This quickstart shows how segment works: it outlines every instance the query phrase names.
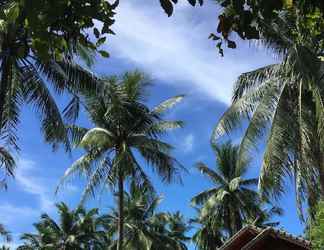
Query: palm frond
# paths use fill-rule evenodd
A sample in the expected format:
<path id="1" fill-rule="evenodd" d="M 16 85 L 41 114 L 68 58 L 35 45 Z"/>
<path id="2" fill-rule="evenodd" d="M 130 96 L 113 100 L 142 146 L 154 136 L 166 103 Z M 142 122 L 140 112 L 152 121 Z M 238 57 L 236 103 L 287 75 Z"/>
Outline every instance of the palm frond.
<path id="1" fill-rule="evenodd" d="M 169 109 L 173 108 L 174 106 L 183 100 L 184 96 L 185 95 L 180 95 L 173 97 L 161 103 L 157 106 L 154 108 L 153 108 L 152 112 L 156 114 L 161 114 L 168 110 Z"/>

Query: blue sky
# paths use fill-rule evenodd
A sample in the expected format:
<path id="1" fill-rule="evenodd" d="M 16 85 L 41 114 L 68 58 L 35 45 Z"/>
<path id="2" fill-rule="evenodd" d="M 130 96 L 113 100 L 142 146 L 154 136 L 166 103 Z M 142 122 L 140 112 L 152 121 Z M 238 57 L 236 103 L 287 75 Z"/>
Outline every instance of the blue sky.
<path id="1" fill-rule="evenodd" d="M 193 167 L 195 162 L 202 161 L 213 167 L 214 159 L 209 144 L 210 135 L 215 124 L 230 102 L 233 83 L 239 74 L 273 62 L 274 58 L 271 53 L 254 44 L 240 42 L 237 50 L 226 50 L 224 59 L 219 56 L 214 44 L 207 39 L 208 35 L 216 30 L 218 6 L 208 3 L 203 7 L 193 8 L 183 0 L 177 6 L 173 17 L 168 19 L 157 3 L 148 4 L 145 0 L 135 0 L 133 1 L 121 1 L 114 29 L 117 35 L 110 38 L 105 46 L 111 55 L 111 59 L 99 59 L 93 70 L 98 74 L 119 74 L 127 70 L 139 69 L 145 71 L 152 79 L 155 84 L 151 91 L 150 105 L 155 105 L 169 97 L 183 93 L 187 97 L 166 117 L 184 120 L 186 125 L 184 129 L 172 133 L 165 139 L 176 147 L 174 154 L 177 158 L 189 171 L 183 175 L 183 185 L 176 184 L 168 185 L 163 184 L 153 174 L 152 178 L 158 191 L 164 198 L 160 209 L 171 211 L 181 210 L 187 218 L 195 214 L 190 205 L 191 197 L 211 185 Z M 21 234 L 33 230 L 32 223 L 37 222 L 41 213 L 45 211 L 55 217 L 54 202 L 63 201 L 74 207 L 79 202 L 83 182 L 78 180 L 72 183 L 55 196 L 54 192 L 59 179 L 70 164 L 79 156 L 81 152 L 74 152 L 69 156 L 61 150 L 53 153 L 50 146 L 45 144 L 39 131 L 39 122 L 32 107 L 25 107 L 23 111 L 19 131 L 21 151 L 15 180 L 11 181 L 7 192 L 1 190 L 0 203 L 0 220 L 13 234 L 15 241 L 11 246 L 15 247 Z M 297 218 L 293 191 L 291 187 L 280 203 L 286 213 L 281 219 L 281 226 L 286 230 L 297 235 L 302 233 L 302 227 Z M 88 206 L 99 206 L 104 213 L 112 204 L 109 194 L 88 202 Z M 249 175 L 254 177 L 258 175 L 262 154 L 262 146 L 259 151 L 255 151 L 252 156 L 254 160 L 250 167 Z M 86 114 L 82 114 L 79 121 L 88 126 Z M 63 107 L 64 98 L 57 98 Z M 240 139 L 233 137 L 237 143 Z"/>

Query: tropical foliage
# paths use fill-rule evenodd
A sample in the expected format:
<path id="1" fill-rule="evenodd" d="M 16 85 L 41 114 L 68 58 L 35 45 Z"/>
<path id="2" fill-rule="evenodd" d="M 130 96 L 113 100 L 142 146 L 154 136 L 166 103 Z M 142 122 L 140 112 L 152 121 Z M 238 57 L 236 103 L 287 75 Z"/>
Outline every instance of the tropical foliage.
<path id="1" fill-rule="evenodd" d="M 222 7 L 219 16 L 218 15 L 219 20 L 216 34 L 212 33 L 209 37 L 216 42 L 216 46 L 219 50 L 220 54 L 223 55 L 223 44 L 225 43 L 228 48 L 236 48 L 237 46 L 236 42 L 232 40 L 234 36 L 230 34 L 235 33 L 242 39 L 253 40 L 262 40 L 264 30 L 268 28 L 270 24 L 285 12 L 293 16 L 292 22 L 295 24 L 302 22 L 307 30 L 314 30 L 317 34 L 317 36 L 322 36 L 320 44 L 324 42 L 323 37 L 324 36 L 320 35 L 323 28 L 324 6 L 323 1 L 317 0 L 294 1 L 292 0 L 274 0 L 270 1 L 266 0 L 248 1 L 215 0 Z"/>
<path id="2" fill-rule="evenodd" d="M 295 187 L 299 213 L 303 219 L 303 205 L 307 204 L 312 224 L 309 230 L 314 249 L 323 250 L 324 220 L 323 202 L 319 202 L 324 196 L 324 5 L 322 0 L 293 1 L 289 0 L 263 0 L 251 1 L 217 0 L 221 7 L 217 32 L 210 35 L 222 55 L 224 42 L 229 48 L 237 48 L 230 34 L 237 33 L 241 39 L 256 39 L 278 56 L 278 62 L 241 75 L 234 88 L 232 104 L 218 122 L 212 137 L 212 148 L 216 158 L 216 165 L 212 168 L 201 162 L 197 163 L 197 168 L 213 185 L 192 198 L 192 204 L 198 215 L 188 223 L 180 212 L 163 212 L 158 209 L 162 199 L 157 194 L 150 177 L 151 172 L 156 173 L 165 184 L 180 180 L 180 175 L 184 168 L 172 155 L 173 146 L 165 142 L 164 137 L 171 130 L 181 128 L 184 122 L 165 120 L 164 114 L 182 100 L 184 96 L 175 96 L 152 108 L 147 103 L 147 91 L 151 81 L 140 71 L 128 72 L 121 76 L 97 77 L 89 70 L 97 53 L 107 58 L 110 54 L 101 48 L 109 34 L 113 34 L 114 17 L 119 1 L 93 0 L 2 0 L 0 4 L 0 164 L 1 171 L 0 186 L 6 188 L 7 177 L 13 177 L 16 166 L 15 155 L 19 149 L 17 129 L 20 123 L 21 111 L 26 105 L 31 105 L 39 116 L 44 139 L 56 149 L 62 143 L 69 152 L 72 145 L 85 153 L 67 169 L 59 186 L 63 186 L 74 177 L 86 177 L 86 184 L 80 205 L 72 211 L 65 203 L 57 204 L 58 221 L 46 214 L 42 215 L 39 222 L 34 224 L 35 232 L 22 235 L 23 244 L 17 250 L 187 250 L 188 243 L 191 239 L 199 250 L 215 250 L 244 226 L 249 224 L 262 228 L 278 226 L 277 217 L 283 214 L 282 209 L 272 205 L 272 199 L 279 199 L 286 190 L 287 177 L 291 177 Z M 83 204 L 87 198 L 109 188 L 117 201 L 107 214 L 99 215 L 98 209 L 84 209 Z M 251 163 L 250 155 L 254 147 L 260 146 L 259 142 L 265 142 L 265 150 L 259 178 L 248 178 L 248 168 Z M 239 147 L 229 142 L 219 144 L 217 139 L 243 125 L 247 125 Z M 89 129 L 77 125 L 79 110 L 86 111 L 93 128 Z M 169 17 L 173 13 L 177 0 L 159 0 L 161 6 Z M 56 101 L 57 95 L 70 98 L 63 111 Z M 11 235 L 0 223 L 0 234 L 6 242 L 11 240 Z M 204 0 L 187 0 L 193 6 L 202 5 Z M 188 238 L 188 232 L 194 228 L 193 236 Z M 87 67 L 79 66 L 80 59 Z M 259 182 L 260 192 L 256 191 Z"/>
<path id="3" fill-rule="evenodd" d="M 70 210 L 64 202 L 56 205 L 59 216 L 59 221 L 57 222 L 48 215 L 44 213 L 41 217 L 41 221 L 35 224 L 36 233 L 26 233 L 21 238 L 25 243 L 17 249 L 19 250 L 83 250 L 95 249 L 99 250 L 104 248 L 111 243 L 104 230 L 104 226 L 105 222 L 104 217 L 98 216 L 98 209 L 94 209 L 87 211 L 84 208 L 80 207 L 74 210 Z"/>
<path id="4" fill-rule="evenodd" d="M 140 250 L 144 249 L 153 250 L 187 250 L 186 243 L 190 238 L 185 235 L 189 228 L 180 213 L 166 213 L 157 211 L 158 206 L 162 199 L 146 189 L 139 189 L 132 185 L 129 193 L 125 193 L 125 203 L 124 220 L 125 226 L 124 233 L 125 235 L 123 248 L 127 250 Z M 118 239 L 118 225 L 119 215 L 118 208 L 113 208 L 107 216 L 109 222 L 107 226 L 108 235 L 113 239 Z M 114 241 L 113 247 L 117 245 L 117 240 Z"/>
<path id="5" fill-rule="evenodd" d="M 4 147 L 0 147 L 0 166 L 1 170 L 0 185 L 0 189 L 2 188 L 6 188 L 7 186 L 7 178 L 9 177 L 13 177 L 14 175 L 14 171 L 16 167 L 16 162 L 12 154 L 8 149 Z"/>
<path id="6" fill-rule="evenodd" d="M 235 86 L 232 104 L 219 121 L 213 136 L 216 139 L 240 126 L 244 121 L 248 120 L 248 126 L 243 136 L 239 151 L 240 158 L 251 151 L 266 134 L 266 144 L 260 176 L 260 188 L 264 195 L 278 198 L 285 190 L 284 184 L 287 176 L 291 176 L 296 186 L 297 197 L 300 211 L 305 197 L 311 210 L 316 204 L 320 195 L 324 197 L 324 163 L 323 159 L 324 153 L 324 101 L 323 62 L 320 56 L 323 52 L 323 47 L 319 41 L 314 30 L 307 30 L 302 24 L 298 25 L 291 21 L 291 15 L 281 15 L 263 34 L 264 44 L 283 57 L 279 63 L 267 66 L 241 75 Z"/>
<path id="7" fill-rule="evenodd" d="M 316 215 L 314 221 L 314 222 L 310 229 L 310 237 L 312 241 L 312 249 L 317 250 L 323 250 L 324 248 L 324 236 L 323 238 L 324 232 L 324 201 L 320 202 L 318 206 Z"/>
<path id="8" fill-rule="evenodd" d="M 24 46 L 19 50 L 20 54 L 26 54 L 31 50 L 36 57 L 44 59 L 46 61 L 54 58 L 58 60 L 62 59 L 67 52 L 76 51 L 81 45 L 84 51 L 91 50 L 95 50 L 105 56 L 106 52 L 100 50 L 99 47 L 104 43 L 106 39 L 105 35 L 113 33 L 111 26 L 114 22 L 113 18 L 114 14 L 114 9 L 118 6 L 118 1 L 112 4 L 103 0 L 57 1 L 35 0 L 5 0 L 0 3 L 1 12 L 0 17 L 2 27 L 8 23 L 13 24 L 18 28 L 21 33 L 19 39 Z M 86 31 L 92 30 L 95 36 L 94 38 L 90 39 Z M 95 26 L 95 22 L 99 22 L 103 24 L 101 29 Z"/>
<path id="9" fill-rule="evenodd" d="M 21 109 L 29 104 L 34 108 L 41 122 L 41 129 L 44 134 L 45 141 L 51 143 L 55 150 L 59 144 L 64 144 L 66 149 L 70 149 L 66 128 L 64 124 L 65 120 L 74 121 L 78 114 L 80 104 L 78 94 L 83 91 L 95 91 L 98 83 L 93 74 L 75 63 L 74 57 L 78 55 L 84 59 L 89 60 L 91 53 L 84 35 L 80 36 L 85 28 L 89 27 L 83 23 L 89 16 L 79 17 L 72 11 L 76 5 L 81 7 L 79 1 L 55 1 L 50 3 L 46 1 L 20 1 L 1 1 L 0 8 L 0 62 L 1 67 L 0 88 L 0 167 L 5 170 L 1 179 L 1 184 L 6 185 L 6 177 L 14 175 L 15 162 L 14 155 L 19 149 L 17 131 L 20 121 Z M 66 19 L 57 21 L 57 26 L 48 25 L 60 17 L 57 11 L 69 12 L 68 16 L 75 21 L 79 18 L 82 25 L 75 22 L 73 31 L 75 38 L 70 31 L 72 21 L 68 24 Z M 55 100 L 56 95 L 68 94 L 71 99 L 62 113 Z M 42 11 L 42 15 L 35 14 L 38 11 Z M 90 15 L 90 20 L 95 17 Z M 70 6 L 66 6 L 68 2 L 70 2 Z M 34 20 L 39 18 L 42 20 Z"/>
<path id="10" fill-rule="evenodd" d="M 88 183 L 84 192 L 83 198 L 108 185 L 113 188 L 117 188 L 119 209 L 119 246 L 118 250 L 122 250 L 124 219 L 124 193 L 125 181 L 130 180 L 153 191 L 153 186 L 148 176 L 139 162 L 137 152 L 160 177 L 164 182 L 170 182 L 178 178 L 182 167 L 171 155 L 172 146 L 160 140 L 161 136 L 170 130 L 182 127 L 182 121 L 163 121 L 163 113 L 171 108 L 184 97 L 180 96 L 172 98 L 150 110 L 143 102 L 149 82 L 143 74 L 139 72 L 124 73 L 121 78 L 111 77 L 105 80 L 102 87 L 97 95 L 90 94 L 85 96 L 84 101 L 91 120 L 96 127 L 90 130 L 74 126 L 70 128 L 71 136 L 76 146 L 84 149 L 86 153 L 69 168 L 62 179 L 62 184 L 77 174 L 81 173 L 87 175 Z"/>
<path id="11" fill-rule="evenodd" d="M 221 246 L 222 246 L 226 239 L 225 239 L 221 229 L 222 228 L 218 221 L 216 220 L 215 219 L 213 215 L 201 217 L 199 209 L 197 218 L 195 218 L 191 220 L 191 224 L 193 224 L 195 229 L 196 229 L 194 235 L 192 236 L 192 240 L 198 250 L 212 250 L 216 249 Z"/>
<path id="12" fill-rule="evenodd" d="M 3 237 L 6 242 L 10 242 L 12 240 L 12 236 L 10 232 L 7 230 L 3 224 L 0 224 L 0 236 Z"/>
<path id="13" fill-rule="evenodd" d="M 23 105 L 29 104 L 33 105 L 40 118 L 43 132 L 46 141 L 51 142 L 55 146 L 59 143 L 63 143 L 68 147 L 64 122 L 59 108 L 55 101 L 55 97 L 52 90 L 57 94 L 68 93 L 72 97 L 71 102 L 65 107 L 65 114 L 67 118 L 75 118 L 78 105 L 78 93 L 85 90 L 95 90 L 97 83 L 93 75 L 75 63 L 70 57 L 74 55 L 68 53 L 61 61 L 57 61 L 54 57 L 47 58 L 47 61 L 42 59 L 31 49 L 26 41 L 26 32 L 20 23 L 10 21 L 10 12 L 0 9 L 0 16 L 4 15 L 0 28 L 1 71 L 0 92 L 0 111 L 1 138 L 5 146 L 17 149 L 17 142 L 16 130 L 20 120 L 20 111 Z"/>
<path id="14" fill-rule="evenodd" d="M 220 146 L 213 144 L 212 147 L 216 157 L 216 167 L 213 169 L 201 162 L 197 163 L 197 169 L 210 180 L 213 185 L 210 189 L 204 191 L 195 196 L 192 200 L 192 205 L 201 207 L 200 215 L 202 221 L 206 216 L 207 224 L 220 225 L 222 229 L 225 233 L 225 237 L 230 237 L 240 230 L 246 221 L 250 218 L 252 218 L 260 213 L 258 193 L 255 190 L 257 182 L 257 179 L 249 179 L 245 177 L 247 173 L 249 162 L 249 158 L 245 156 L 238 165 L 239 147 L 228 142 Z M 219 222 L 210 222 L 210 218 L 214 218 Z"/>

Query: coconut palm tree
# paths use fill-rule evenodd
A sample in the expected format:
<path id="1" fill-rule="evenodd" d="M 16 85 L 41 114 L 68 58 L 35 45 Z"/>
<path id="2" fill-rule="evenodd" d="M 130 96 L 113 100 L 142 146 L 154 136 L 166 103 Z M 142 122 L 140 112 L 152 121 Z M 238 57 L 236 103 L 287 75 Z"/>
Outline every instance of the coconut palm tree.
<path id="1" fill-rule="evenodd" d="M 65 118 L 75 118 L 77 112 L 80 105 L 78 95 L 82 90 L 95 90 L 97 82 L 95 78 L 92 74 L 74 62 L 73 57 L 77 52 L 77 50 L 66 50 L 66 57 L 58 59 L 54 57 L 45 59 L 37 57 L 37 53 L 33 50 L 31 45 L 32 41 L 28 35 L 28 31 L 24 28 L 24 24 L 20 23 L 14 17 L 12 20 L 15 2 L 9 1 L 0 7 L 0 70 L 1 74 L 0 79 L 0 132 L 2 140 L 4 140 L 3 147 L 8 148 L 18 149 L 16 132 L 20 119 L 20 110 L 24 105 L 29 104 L 33 106 L 39 115 L 41 123 L 41 127 L 46 141 L 52 143 L 54 147 L 63 142 L 68 149 L 69 144 L 64 123 L 64 118 L 61 114 L 59 106 L 55 102 L 55 94 L 70 94 L 71 100 L 64 110 Z"/>
<path id="2" fill-rule="evenodd" d="M 16 163 L 14 158 L 9 150 L 4 147 L 1 147 L 0 145 L 0 167 L 2 171 L 2 175 L 0 179 L 0 188 L 6 188 L 7 186 L 7 181 L 6 183 L 7 177 L 11 177 L 14 176 L 14 171 L 16 167 Z"/>
<path id="3" fill-rule="evenodd" d="M 46 214 L 42 214 L 40 222 L 34 225 L 37 231 L 35 234 L 28 233 L 24 234 L 21 238 L 25 243 L 17 249 L 22 250 L 27 250 L 31 249 L 36 250 L 76 250 L 105 249 L 106 246 L 110 244 L 109 238 L 104 230 L 104 223 L 105 225 L 104 217 L 98 216 L 98 209 L 92 209 L 88 211 L 81 207 L 79 207 L 75 210 L 70 210 L 65 203 L 56 204 L 59 214 L 59 223 L 58 223 Z"/>
<path id="4" fill-rule="evenodd" d="M 256 218 L 248 220 L 246 224 L 252 225 L 260 228 L 275 227 L 279 226 L 280 224 L 281 223 L 277 221 L 273 221 L 274 217 L 278 217 L 283 215 L 283 211 L 281 208 L 276 206 L 273 206 L 269 208 L 268 207 L 262 208 L 259 214 L 254 217 Z"/>
<path id="5" fill-rule="evenodd" d="M 280 62 L 275 64 L 266 66 L 241 75 L 235 85 L 233 95 L 232 104 L 220 119 L 215 129 L 213 139 L 215 140 L 226 133 L 229 133 L 248 120 L 248 126 L 244 133 L 239 152 L 243 155 L 250 151 L 262 138 L 266 138 L 266 144 L 261 171 L 259 184 L 263 194 L 277 198 L 285 191 L 284 184 L 287 176 L 292 176 L 296 186 L 299 209 L 306 197 L 311 208 L 315 206 L 320 195 L 324 198 L 324 77 L 323 46 L 317 41 L 322 35 L 311 33 L 315 30 L 304 28 L 302 18 L 291 18 L 287 13 L 282 13 L 272 25 L 267 25 L 262 35 L 264 44 L 279 55 Z M 314 25 L 324 25 L 322 16 L 317 19 L 314 13 Z M 293 23 L 290 19 L 299 21 Z"/>
<path id="6" fill-rule="evenodd" d="M 248 157 L 241 159 L 241 164 L 238 165 L 239 147 L 231 144 L 231 141 L 220 145 L 213 144 L 212 147 L 216 157 L 216 165 L 214 169 L 210 168 L 202 162 L 197 163 L 197 168 L 204 176 L 210 180 L 213 185 L 210 189 L 204 191 L 195 196 L 192 200 L 192 205 L 200 207 L 200 220 L 204 221 L 213 218 L 219 221 L 217 223 L 213 222 L 214 225 L 220 225 L 225 232 L 227 237 L 233 236 L 236 232 L 240 230 L 246 221 L 259 213 L 259 202 L 260 202 L 258 194 L 255 190 L 257 183 L 257 179 L 253 178 L 245 178 L 250 160 Z M 212 223 L 210 221 L 207 225 Z"/>
<path id="7" fill-rule="evenodd" d="M 223 245 L 224 241 L 225 241 L 224 236 L 222 231 L 222 227 L 218 224 L 219 222 L 213 218 L 213 215 L 204 217 L 200 216 L 200 212 L 198 209 L 198 216 L 190 221 L 192 223 L 191 224 L 195 225 L 196 230 L 192 237 L 192 240 L 198 250 L 213 250 Z"/>
<path id="8" fill-rule="evenodd" d="M 85 104 L 91 121 L 97 127 L 89 130 L 77 127 L 70 127 L 71 136 L 77 146 L 83 149 L 87 152 L 68 169 L 62 179 L 62 184 L 76 174 L 82 173 L 88 176 L 88 183 L 85 189 L 83 197 L 94 194 L 97 188 L 109 186 L 117 189 L 118 197 L 119 217 L 118 250 L 122 250 L 124 231 L 124 191 L 125 181 L 130 180 L 134 181 L 140 186 L 145 186 L 153 189 L 151 182 L 138 159 L 144 159 L 163 180 L 168 183 L 179 177 L 179 170 L 183 167 L 170 154 L 173 147 L 159 139 L 170 129 L 182 127 L 182 121 L 165 121 L 162 117 L 163 113 L 180 101 L 184 97 L 180 96 L 169 99 L 151 110 L 145 105 L 144 100 L 147 88 L 149 84 L 145 76 L 139 72 L 125 73 L 121 78 L 115 77 L 108 78 L 100 91 L 100 95 L 89 95 L 85 97 Z"/>
<path id="9" fill-rule="evenodd" d="M 166 230 L 166 235 L 176 243 L 177 244 L 170 244 L 170 250 L 186 250 L 188 249 L 186 245 L 186 243 L 191 239 L 185 234 L 191 229 L 188 225 L 187 222 L 182 214 L 178 211 L 174 213 L 167 213 L 165 226 Z M 159 246 L 155 248 L 153 247 L 154 250 L 162 250 L 165 248 L 161 248 L 161 244 Z"/>
<path id="10" fill-rule="evenodd" d="M 125 193 L 125 202 L 124 221 L 125 225 L 124 232 L 125 235 L 123 248 L 129 250 L 140 250 L 144 249 L 153 250 L 187 250 L 185 242 L 191 239 L 184 235 L 188 230 L 181 214 L 179 213 L 170 213 L 156 212 L 161 201 L 161 197 L 157 196 L 149 190 L 145 189 L 139 189 L 132 185 L 129 193 Z M 108 233 L 112 239 L 118 239 L 118 228 L 119 214 L 118 209 L 112 208 L 110 213 L 107 216 L 109 223 L 106 224 Z M 116 242 L 110 247 L 115 250 L 117 242 Z"/>

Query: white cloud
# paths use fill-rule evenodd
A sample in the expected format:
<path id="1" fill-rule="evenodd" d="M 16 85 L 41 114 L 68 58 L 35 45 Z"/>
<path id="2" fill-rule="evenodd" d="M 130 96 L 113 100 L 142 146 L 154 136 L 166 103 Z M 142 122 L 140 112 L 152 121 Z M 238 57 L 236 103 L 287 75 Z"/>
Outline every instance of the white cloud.
<path id="1" fill-rule="evenodd" d="M 183 152 L 187 153 L 192 151 L 194 146 L 194 135 L 192 134 L 190 134 L 186 136 L 183 141 L 182 146 L 181 148 Z"/>
<path id="2" fill-rule="evenodd" d="M 28 219 L 34 216 L 39 216 L 38 211 L 30 207 L 24 206 L 16 206 L 9 203 L 5 203 L 0 205 L 0 222 L 5 225 L 9 225 L 13 223 L 17 223 L 23 219 Z"/>
<path id="3" fill-rule="evenodd" d="M 122 1 L 117 12 L 116 23 L 113 28 L 117 35 L 110 38 L 107 44 L 107 50 L 111 51 L 112 56 L 126 61 L 131 61 L 151 74 L 154 79 L 159 79 L 171 84 L 184 84 L 193 93 L 202 93 L 206 96 L 213 98 L 225 103 L 229 103 L 231 95 L 232 87 L 233 83 L 239 74 L 250 69 L 252 64 L 257 62 L 251 58 L 251 54 L 242 56 L 237 54 L 233 57 L 228 52 L 223 59 L 218 54 L 212 42 L 207 39 L 208 33 L 215 31 L 217 11 L 215 5 L 208 5 L 203 8 L 198 7 L 194 9 L 186 5 L 178 5 L 174 15 L 170 18 L 168 18 L 158 4 L 139 4 L 129 1 Z"/>
<path id="4" fill-rule="evenodd" d="M 39 177 L 38 178 L 39 174 L 36 167 L 35 162 L 30 160 L 22 159 L 18 161 L 18 166 L 16 174 L 16 180 L 19 187 L 25 192 L 29 194 L 33 195 L 37 197 L 39 201 L 39 210 L 43 212 L 46 211 L 50 211 L 54 208 L 53 190 L 49 190 L 50 184 L 49 186 L 48 180 Z"/>

